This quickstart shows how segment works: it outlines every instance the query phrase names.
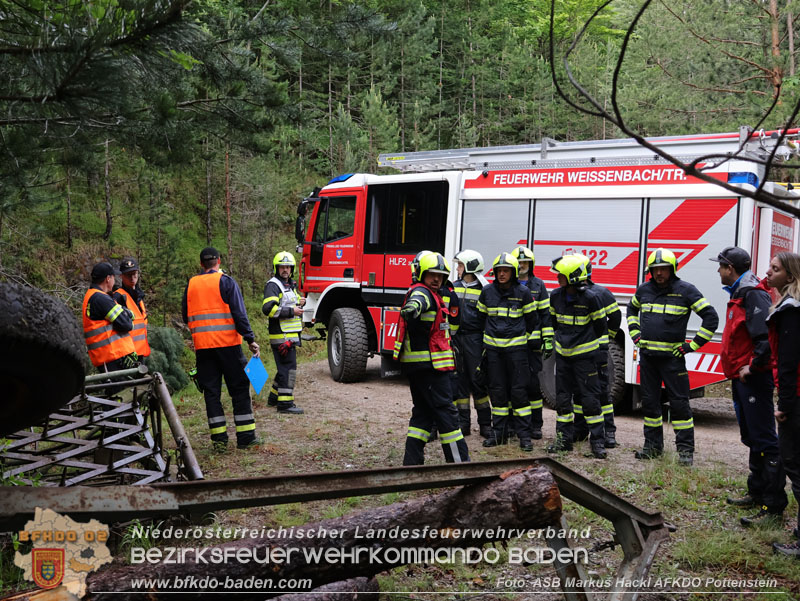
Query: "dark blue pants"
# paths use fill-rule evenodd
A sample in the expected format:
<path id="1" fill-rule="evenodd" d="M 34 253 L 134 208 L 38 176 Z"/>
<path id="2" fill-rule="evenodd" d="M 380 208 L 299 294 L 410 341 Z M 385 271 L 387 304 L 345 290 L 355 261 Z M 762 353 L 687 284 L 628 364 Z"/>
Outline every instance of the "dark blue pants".
<path id="1" fill-rule="evenodd" d="M 786 479 L 780 456 L 774 415 L 773 394 L 773 379 L 770 371 L 753 373 L 743 382 L 737 378 L 732 380 L 732 389 L 734 406 L 740 429 L 741 442 L 749 448 L 749 460 L 748 493 L 762 505 L 766 506 L 772 512 L 782 512 L 788 502 L 785 490 Z"/>
<path id="2" fill-rule="evenodd" d="M 529 380 L 528 350 L 526 346 L 517 346 L 501 349 L 490 347 L 486 349 L 490 399 L 492 408 L 492 420 L 495 439 L 506 441 L 512 431 L 517 433 L 521 443 L 530 441 L 530 421 L 531 409 L 527 391 Z"/>
<path id="3" fill-rule="evenodd" d="M 689 402 L 689 378 L 684 359 L 666 353 L 649 355 L 642 353 L 640 360 L 640 375 L 642 402 L 642 409 L 644 417 L 644 449 L 659 452 L 663 451 L 663 426 L 662 419 L 661 386 L 663 381 L 670 409 L 670 415 L 675 435 L 677 450 L 682 453 L 693 453 L 695 448 L 693 419 Z"/>

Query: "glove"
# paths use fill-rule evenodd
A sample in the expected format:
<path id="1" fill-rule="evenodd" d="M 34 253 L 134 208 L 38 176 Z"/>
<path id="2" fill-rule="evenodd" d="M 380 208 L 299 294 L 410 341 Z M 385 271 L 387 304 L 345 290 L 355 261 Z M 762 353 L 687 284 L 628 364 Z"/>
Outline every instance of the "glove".
<path id="1" fill-rule="evenodd" d="M 544 337 L 542 344 L 542 358 L 547 359 L 552 356 L 554 348 L 553 341 L 553 337 Z"/>
<path id="2" fill-rule="evenodd" d="M 685 342 L 678 346 L 673 349 L 673 355 L 677 357 L 684 357 L 688 353 L 695 351 L 699 347 L 693 342 Z"/>
<path id="3" fill-rule="evenodd" d="M 131 369 L 137 367 L 139 364 L 138 355 L 134 352 L 123 357 L 121 363 L 124 369 Z"/>
<path id="4" fill-rule="evenodd" d="M 415 302 L 409 302 L 403 306 L 400 312 L 402 317 L 407 321 L 414 318 L 418 316 L 419 310 L 419 304 Z"/>
<path id="5" fill-rule="evenodd" d="M 280 355 L 285 357 L 289 352 L 293 345 L 293 342 L 290 340 L 286 340 L 278 346 L 278 351 Z"/>
<path id="6" fill-rule="evenodd" d="M 636 347 L 639 347 L 640 339 L 641 341 L 641 335 L 638 331 L 630 335 L 633 343 Z"/>

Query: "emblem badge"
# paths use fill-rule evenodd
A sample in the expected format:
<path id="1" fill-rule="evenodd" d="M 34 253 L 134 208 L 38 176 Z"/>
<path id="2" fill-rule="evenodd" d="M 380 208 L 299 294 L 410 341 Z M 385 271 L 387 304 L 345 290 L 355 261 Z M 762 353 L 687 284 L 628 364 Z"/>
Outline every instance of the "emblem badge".
<path id="1" fill-rule="evenodd" d="M 62 581 L 64 577 L 65 567 L 65 549 L 32 549 L 33 568 L 32 573 L 35 584 L 46 589 L 57 587 Z"/>
<path id="2" fill-rule="evenodd" d="M 341 249 L 337 249 L 336 252 L 336 257 L 337 259 L 341 259 L 343 255 L 343 250 Z"/>

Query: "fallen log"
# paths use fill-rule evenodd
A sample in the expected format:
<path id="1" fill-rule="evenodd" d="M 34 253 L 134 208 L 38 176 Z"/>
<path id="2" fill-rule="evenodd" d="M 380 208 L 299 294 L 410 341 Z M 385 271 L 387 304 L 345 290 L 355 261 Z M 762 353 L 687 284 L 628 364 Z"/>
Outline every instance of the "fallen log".
<path id="1" fill-rule="evenodd" d="M 168 547 L 130 552 L 133 565 L 114 564 L 88 577 L 90 599 L 110 599 L 139 598 L 148 589 L 150 599 L 157 599 L 162 591 L 164 598 L 203 598 L 208 591 L 237 590 L 237 600 L 251 598 L 242 589 L 252 589 L 253 598 L 263 599 L 287 592 L 299 592 L 298 583 L 306 590 L 347 578 L 370 576 L 406 563 L 456 563 L 480 556 L 485 543 L 516 537 L 532 530 L 558 525 L 561 515 L 561 498 L 553 476 L 546 468 L 534 467 L 504 474 L 497 480 L 302 526 L 278 530 L 268 537 L 238 540 L 211 547 L 190 549 L 177 553 L 178 563 L 168 564 L 165 560 Z M 144 579 L 160 579 L 148 587 Z"/>
<path id="2" fill-rule="evenodd" d="M 379 601 L 379 587 L 376 578 L 358 577 L 324 585 L 307 593 L 294 593 L 273 598 L 273 601 Z"/>

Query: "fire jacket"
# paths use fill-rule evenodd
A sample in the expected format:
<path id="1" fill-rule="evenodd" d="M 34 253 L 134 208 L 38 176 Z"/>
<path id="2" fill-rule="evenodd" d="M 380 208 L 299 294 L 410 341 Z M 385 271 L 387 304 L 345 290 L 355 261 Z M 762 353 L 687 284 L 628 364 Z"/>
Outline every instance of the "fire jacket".
<path id="1" fill-rule="evenodd" d="M 277 277 L 272 277 L 265 286 L 264 297 L 262 304 L 262 311 L 268 318 L 270 345 L 279 345 L 288 340 L 298 344 L 303 326 L 301 317 L 294 314 L 294 309 L 298 304 L 299 297 L 296 291 L 294 281 L 290 279 L 285 282 Z"/>
<path id="2" fill-rule="evenodd" d="M 528 286 L 531 291 L 539 324 L 539 332 L 538 339 L 553 338 L 554 332 L 551 322 L 549 294 L 543 281 L 537 277 L 533 276 L 521 284 Z M 535 334 L 532 338 L 537 338 Z"/>
<path id="3" fill-rule="evenodd" d="M 136 352 L 130 332 L 133 327 L 131 313 L 114 301 L 110 295 L 96 287 L 92 287 L 87 290 L 82 303 L 82 318 L 84 335 L 90 359 L 93 365 L 97 367 Z"/>
<path id="4" fill-rule="evenodd" d="M 555 331 L 555 350 L 561 356 L 571 358 L 595 353 L 608 345 L 608 334 L 605 310 L 598 289 L 588 286 L 573 287 L 576 292 L 568 294 L 566 287 L 560 287 L 552 291 L 550 298 L 550 310 Z"/>
<path id="5" fill-rule="evenodd" d="M 774 378 L 778 388 L 778 396 L 777 409 L 788 414 L 798 410 L 798 391 L 800 391 L 800 347 L 797 343 L 797 339 L 800 334 L 800 301 L 786 295 L 771 312 L 767 319 L 769 330 L 769 338 L 774 366 L 773 370 Z"/>
<path id="6" fill-rule="evenodd" d="M 450 341 L 449 311 L 440 294 L 432 290 L 423 284 L 418 283 L 411 286 L 405 296 L 403 307 L 413 307 L 414 311 L 406 318 L 401 318 L 398 323 L 398 330 L 393 353 L 393 358 L 403 363 L 406 371 L 413 371 L 432 368 L 439 371 L 454 371 L 455 361 Z"/>
<path id="7" fill-rule="evenodd" d="M 719 322 L 717 313 L 695 286 L 678 278 L 673 275 L 664 288 L 659 288 L 652 278 L 639 286 L 627 307 L 627 322 L 631 337 L 641 334 L 639 346 L 644 354 L 660 356 L 672 355 L 673 350 L 685 342 L 687 325 L 692 310 L 703 320 L 701 326 L 691 343 L 693 350 L 697 350 L 712 338 Z"/>
<path id="8" fill-rule="evenodd" d="M 771 301 L 765 282 L 761 282 L 751 271 L 746 271 L 730 289 L 726 288 L 732 295 L 727 305 L 726 322 L 722 337 L 721 364 L 727 378 L 735 379 L 739 377 L 739 369 L 748 365 L 752 371 L 763 371 L 771 367 L 771 356 L 768 327 L 766 321 L 770 309 Z"/>
<path id="9" fill-rule="evenodd" d="M 148 320 L 148 315 L 143 300 L 143 293 L 138 289 L 129 290 L 123 286 L 115 291 L 114 298 L 118 303 L 132 312 L 133 316 L 133 327 L 131 334 L 136 352 L 139 357 L 146 357 L 150 355 L 151 350 L 148 341 L 148 334 L 147 330 Z"/>
<path id="10" fill-rule="evenodd" d="M 243 337 L 248 344 L 254 341 L 255 337 L 249 323 L 241 292 L 235 281 L 220 270 L 210 270 L 202 273 L 191 278 L 184 293 L 182 305 L 183 322 L 188 324 L 191 331 L 195 349 L 217 348 L 240 345 Z"/>
<path id="11" fill-rule="evenodd" d="M 597 284 L 590 280 L 587 280 L 587 283 L 591 289 L 598 293 L 607 321 L 608 336 L 609 340 L 614 339 L 618 333 L 621 322 L 621 312 L 615 297 L 608 289 L 603 286 Z"/>
<path id="12" fill-rule="evenodd" d="M 541 347 L 541 331 L 534 301 L 530 289 L 516 281 L 507 289 L 502 290 L 496 280 L 492 284 L 482 289 L 478 301 L 477 308 L 482 320 L 484 335 L 483 342 L 488 348 L 503 349 L 528 345 L 536 351 Z"/>
<path id="13" fill-rule="evenodd" d="M 482 319 L 478 311 L 477 306 L 481 291 L 483 287 L 479 279 L 469 283 L 465 283 L 462 279 L 454 281 L 454 292 L 459 297 L 460 324 L 459 322 L 458 332 L 469 333 L 482 332 Z"/>

